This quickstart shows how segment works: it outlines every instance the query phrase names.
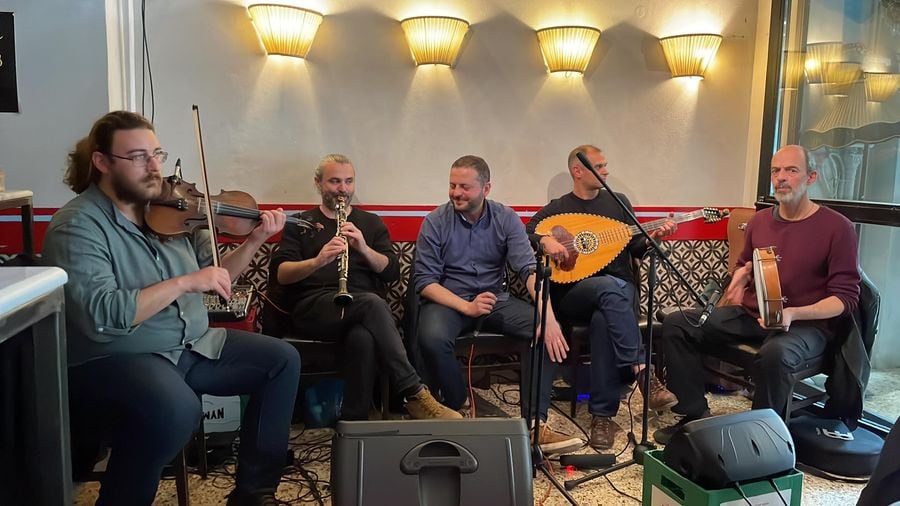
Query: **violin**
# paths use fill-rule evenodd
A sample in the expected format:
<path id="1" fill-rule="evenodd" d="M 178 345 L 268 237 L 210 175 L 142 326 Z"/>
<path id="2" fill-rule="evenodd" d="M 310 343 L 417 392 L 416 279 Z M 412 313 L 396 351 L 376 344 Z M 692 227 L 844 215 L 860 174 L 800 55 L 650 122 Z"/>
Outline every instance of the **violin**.
<path id="1" fill-rule="evenodd" d="M 196 184 L 185 181 L 178 175 L 173 175 L 164 179 L 160 197 L 150 202 L 145 212 L 145 223 L 150 230 L 161 236 L 170 237 L 194 233 L 197 229 L 208 228 L 206 195 L 197 189 Z M 213 196 L 208 203 L 213 215 L 213 223 L 217 233 L 233 238 L 243 238 L 250 234 L 260 222 L 260 214 L 257 203 L 251 195 L 242 191 L 223 191 Z M 301 233 L 320 230 L 323 225 L 300 218 L 287 217 L 286 223 L 301 227 Z"/>

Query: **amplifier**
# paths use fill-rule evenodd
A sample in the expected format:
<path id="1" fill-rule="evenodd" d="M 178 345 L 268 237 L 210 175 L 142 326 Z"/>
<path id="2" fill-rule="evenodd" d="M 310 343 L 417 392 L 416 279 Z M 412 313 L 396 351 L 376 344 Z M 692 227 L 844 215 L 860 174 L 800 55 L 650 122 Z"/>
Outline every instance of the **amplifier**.
<path id="1" fill-rule="evenodd" d="M 224 301 L 217 293 L 203 293 L 203 302 L 207 309 L 210 322 L 235 322 L 243 320 L 247 316 L 254 298 L 254 287 L 251 285 L 234 285 L 232 288 L 232 296 L 230 300 Z"/>

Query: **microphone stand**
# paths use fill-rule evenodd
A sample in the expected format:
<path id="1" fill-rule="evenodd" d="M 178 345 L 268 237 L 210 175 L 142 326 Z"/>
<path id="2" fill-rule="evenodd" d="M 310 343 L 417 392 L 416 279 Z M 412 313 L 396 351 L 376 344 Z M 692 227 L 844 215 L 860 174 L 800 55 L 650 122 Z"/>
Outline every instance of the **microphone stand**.
<path id="1" fill-rule="evenodd" d="M 605 180 L 601 178 L 584 154 L 580 152 L 576 155 L 581 162 L 597 179 L 609 194 L 640 231 L 642 236 L 646 238 L 650 247 L 650 263 L 648 275 L 647 334 L 647 341 L 645 345 L 644 363 L 643 388 L 644 395 L 642 411 L 642 432 L 640 442 L 636 443 L 631 459 L 577 479 L 565 481 L 565 489 L 570 490 L 581 484 L 635 464 L 643 466 L 645 453 L 657 447 L 648 441 L 648 421 L 651 366 L 653 337 L 654 301 L 656 282 L 657 259 L 661 258 L 670 271 L 675 273 L 678 278 L 701 307 L 706 305 L 706 301 L 702 298 L 661 249 L 659 245 L 647 232 L 631 210 L 625 204 L 618 195 L 614 193 Z"/>
<path id="2" fill-rule="evenodd" d="M 534 476 L 539 471 L 543 473 L 553 486 L 573 505 L 578 505 L 574 498 L 567 490 L 568 486 L 564 488 L 547 465 L 539 443 L 542 422 L 538 413 L 543 373 L 543 361 L 545 350 L 545 343 L 546 311 L 541 309 L 546 308 L 549 300 L 549 279 L 550 267 L 548 257 L 543 254 L 542 250 L 539 246 L 536 255 L 535 285 L 535 303 L 533 316 L 534 332 L 530 354 L 530 362 L 527 381 L 529 386 L 529 401 L 527 405 L 528 412 L 526 418 L 529 428 L 533 427 L 534 431 L 531 446 L 532 466 Z"/>

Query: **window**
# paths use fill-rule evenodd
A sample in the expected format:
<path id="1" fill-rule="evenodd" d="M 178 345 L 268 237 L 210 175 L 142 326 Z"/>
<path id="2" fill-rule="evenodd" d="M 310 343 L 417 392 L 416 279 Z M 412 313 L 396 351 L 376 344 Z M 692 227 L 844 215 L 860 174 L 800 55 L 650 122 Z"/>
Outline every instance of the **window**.
<path id="1" fill-rule="evenodd" d="M 765 111 L 758 191 L 761 200 L 772 201 L 768 165 L 772 154 L 780 145 L 800 144 L 811 150 L 810 164 L 820 175 L 809 191 L 812 198 L 842 213 L 857 224 L 860 237 L 860 264 L 879 289 L 882 297 L 880 331 L 874 345 L 872 364 L 873 370 L 865 408 L 891 422 L 900 415 L 900 402 L 890 385 L 900 381 L 900 317 L 893 302 L 900 298 L 900 269 L 894 265 L 900 254 L 900 89 L 900 0 L 774 0 Z"/>

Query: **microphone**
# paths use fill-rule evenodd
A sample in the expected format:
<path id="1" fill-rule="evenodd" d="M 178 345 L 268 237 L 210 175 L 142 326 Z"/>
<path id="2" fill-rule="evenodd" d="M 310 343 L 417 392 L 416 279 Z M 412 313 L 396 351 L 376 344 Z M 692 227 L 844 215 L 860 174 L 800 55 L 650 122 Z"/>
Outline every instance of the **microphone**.
<path id="1" fill-rule="evenodd" d="M 717 303 L 723 294 L 720 285 L 715 281 L 710 281 L 704 291 L 704 293 L 709 293 L 710 289 L 712 292 L 707 297 L 707 303 L 699 319 L 699 325 L 702 326 L 713 312 Z"/>
<path id="2" fill-rule="evenodd" d="M 572 466 L 579 469 L 588 469 L 606 467 L 612 466 L 616 460 L 615 455 L 609 454 L 585 454 L 583 455 L 564 455 L 560 456 L 560 464 L 563 466 Z"/>
<path id="3" fill-rule="evenodd" d="M 588 170 L 592 169 L 592 165 L 585 154 L 580 151 L 576 153 L 576 155 L 579 160 Z"/>

